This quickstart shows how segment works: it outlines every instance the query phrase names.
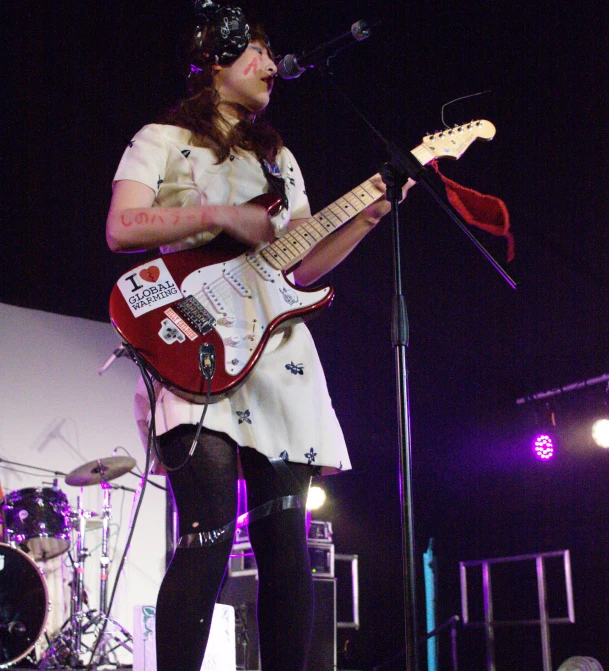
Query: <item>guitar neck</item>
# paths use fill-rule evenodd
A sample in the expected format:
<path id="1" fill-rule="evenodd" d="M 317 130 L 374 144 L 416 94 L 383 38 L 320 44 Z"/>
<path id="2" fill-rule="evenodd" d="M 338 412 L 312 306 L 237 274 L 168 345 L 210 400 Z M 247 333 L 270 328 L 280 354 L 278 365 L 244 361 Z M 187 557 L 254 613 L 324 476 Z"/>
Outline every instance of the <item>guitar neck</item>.
<path id="1" fill-rule="evenodd" d="M 369 179 L 364 182 L 263 249 L 259 253 L 269 265 L 278 270 L 287 270 L 304 257 L 315 245 L 366 209 L 371 204 L 384 196 L 383 192 L 379 189 Z M 411 152 L 423 166 L 435 158 L 435 154 L 422 144 Z"/>

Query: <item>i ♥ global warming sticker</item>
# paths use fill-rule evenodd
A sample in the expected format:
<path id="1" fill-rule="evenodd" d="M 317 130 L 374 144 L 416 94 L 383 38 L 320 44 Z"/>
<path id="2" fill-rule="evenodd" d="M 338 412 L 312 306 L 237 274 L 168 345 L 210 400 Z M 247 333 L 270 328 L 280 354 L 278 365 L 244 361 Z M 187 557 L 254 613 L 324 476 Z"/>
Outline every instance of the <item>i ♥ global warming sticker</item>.
<path id="1" fill-rule="evenodd" d="M 138 317 L 157 308 L 174 302 L 183 296 L 168 270 L 163 260 L 159 258 L 131 270 L 118 280 L 117 285 L 130 308 L 134 317 Z"/>

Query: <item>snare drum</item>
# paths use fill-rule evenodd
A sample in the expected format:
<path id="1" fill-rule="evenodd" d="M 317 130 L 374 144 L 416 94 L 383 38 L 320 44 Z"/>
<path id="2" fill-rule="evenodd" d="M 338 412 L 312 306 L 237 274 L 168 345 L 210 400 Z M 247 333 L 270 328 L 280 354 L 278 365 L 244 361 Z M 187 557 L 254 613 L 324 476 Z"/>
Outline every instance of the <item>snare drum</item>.
<path id="1" fill-rule="evenodd" d="M 19 661 L 30 653 L 39 639 L 43 634 L 49 609 L 49 603 L 47 589 L 43 574 L 32 559 L 22 551 L 0 542 L 0 668 L 4 668 Z"/>
<path id="2" fill-rule="evenodd" d="M 3 506 L 6 538 L 9 543 L 27 546 L 32 557 L 37 560 L 45 560 L 60 555 L 69 549 L 71 540 L 71 510 L 66 496 L 61 490 L 54 488 L 28 488 L 14 491 L 5 496 Z"/>

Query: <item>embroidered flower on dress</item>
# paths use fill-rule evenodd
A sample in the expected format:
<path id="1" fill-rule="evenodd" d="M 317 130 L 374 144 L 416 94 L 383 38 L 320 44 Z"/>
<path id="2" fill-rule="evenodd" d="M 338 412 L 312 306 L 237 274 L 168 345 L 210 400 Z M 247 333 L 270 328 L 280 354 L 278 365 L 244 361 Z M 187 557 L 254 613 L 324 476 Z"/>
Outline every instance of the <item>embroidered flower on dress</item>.
<path id="1" fill-rule="evenodd" d="M 183 157 L 188 158 L 190 156 L 191 152 L 190 150 L 185 149 L 180 152 L 185 156 Z"/>
<path id="2" fill-rule="evenodd" d="M 160 186 L 164 181 L 159 175 L 159 178 L 157 182 L 157 188 L 161 187 Z"/>
<path id="3" fill-rule="evenodd" d="M 244 422 L 249 423 L 247 424 L 252 424 L 252 422 L 250 418 L 250 410 L 248 409 L 244 411 L 236 411 L 237 416 L 238 414 L 239 419 L 238 423 L 240 424 Z"/>
<path id="4" fill-rule="evenodd" d="M 293 375 L 303 375 L 304 373 L 304 367 L 303 363 L 295 364 L 291 361 L 290 363 L 285 365 L 285 368 L 290 371 Z"/>
<path id="5" fill-rule="evenodd" d="M 304 455 L 308 460 L 309 465 L 314 462 L 315 462 L 315 458 L 317 454 L 312 447 L 307 454 L 306 452 Z"/>
<path id="6" fill-rule="evenodd" d="M 287 462 L 288 460 L 289 462 L 289 455 L 287 451 L 285 450 L 284 450 L 279 455 L 282 460 Z"/>

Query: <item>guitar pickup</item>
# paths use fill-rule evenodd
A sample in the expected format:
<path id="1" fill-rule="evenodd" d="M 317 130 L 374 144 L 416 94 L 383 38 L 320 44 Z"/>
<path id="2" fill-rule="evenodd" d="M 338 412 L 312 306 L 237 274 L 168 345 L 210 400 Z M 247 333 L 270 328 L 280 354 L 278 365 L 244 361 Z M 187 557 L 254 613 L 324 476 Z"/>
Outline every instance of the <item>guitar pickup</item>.
<path id="1" fill-rule="evenodd" d="M 190 326 L 198 331 L 202 335 L 204 335 L 213 329 L 216 323 L 215 319 L 201 303 L 193 296 L 188 297 L 174 305 L 173 308 Z"/>
<path id="2" fill-rule="evenodd" d="M 251 267 L 266 281 L 273 281 L 274 277 L 273 273 L 270 271 L 268 266 L 263 262 L 262 257 L 258 254 L 248 253 L 250 254 L 246 254 L 246 258 Z"/>
<path id="3" fill-rule="evenodd" d="M 241 274 L 237 271 L 233 271 L 223 272 L 223 276 L 226 281 L 236 290 L 239 295 L 245 298 L 251 298 L 252 295 L 250 290 L 241 278 Z"/>

